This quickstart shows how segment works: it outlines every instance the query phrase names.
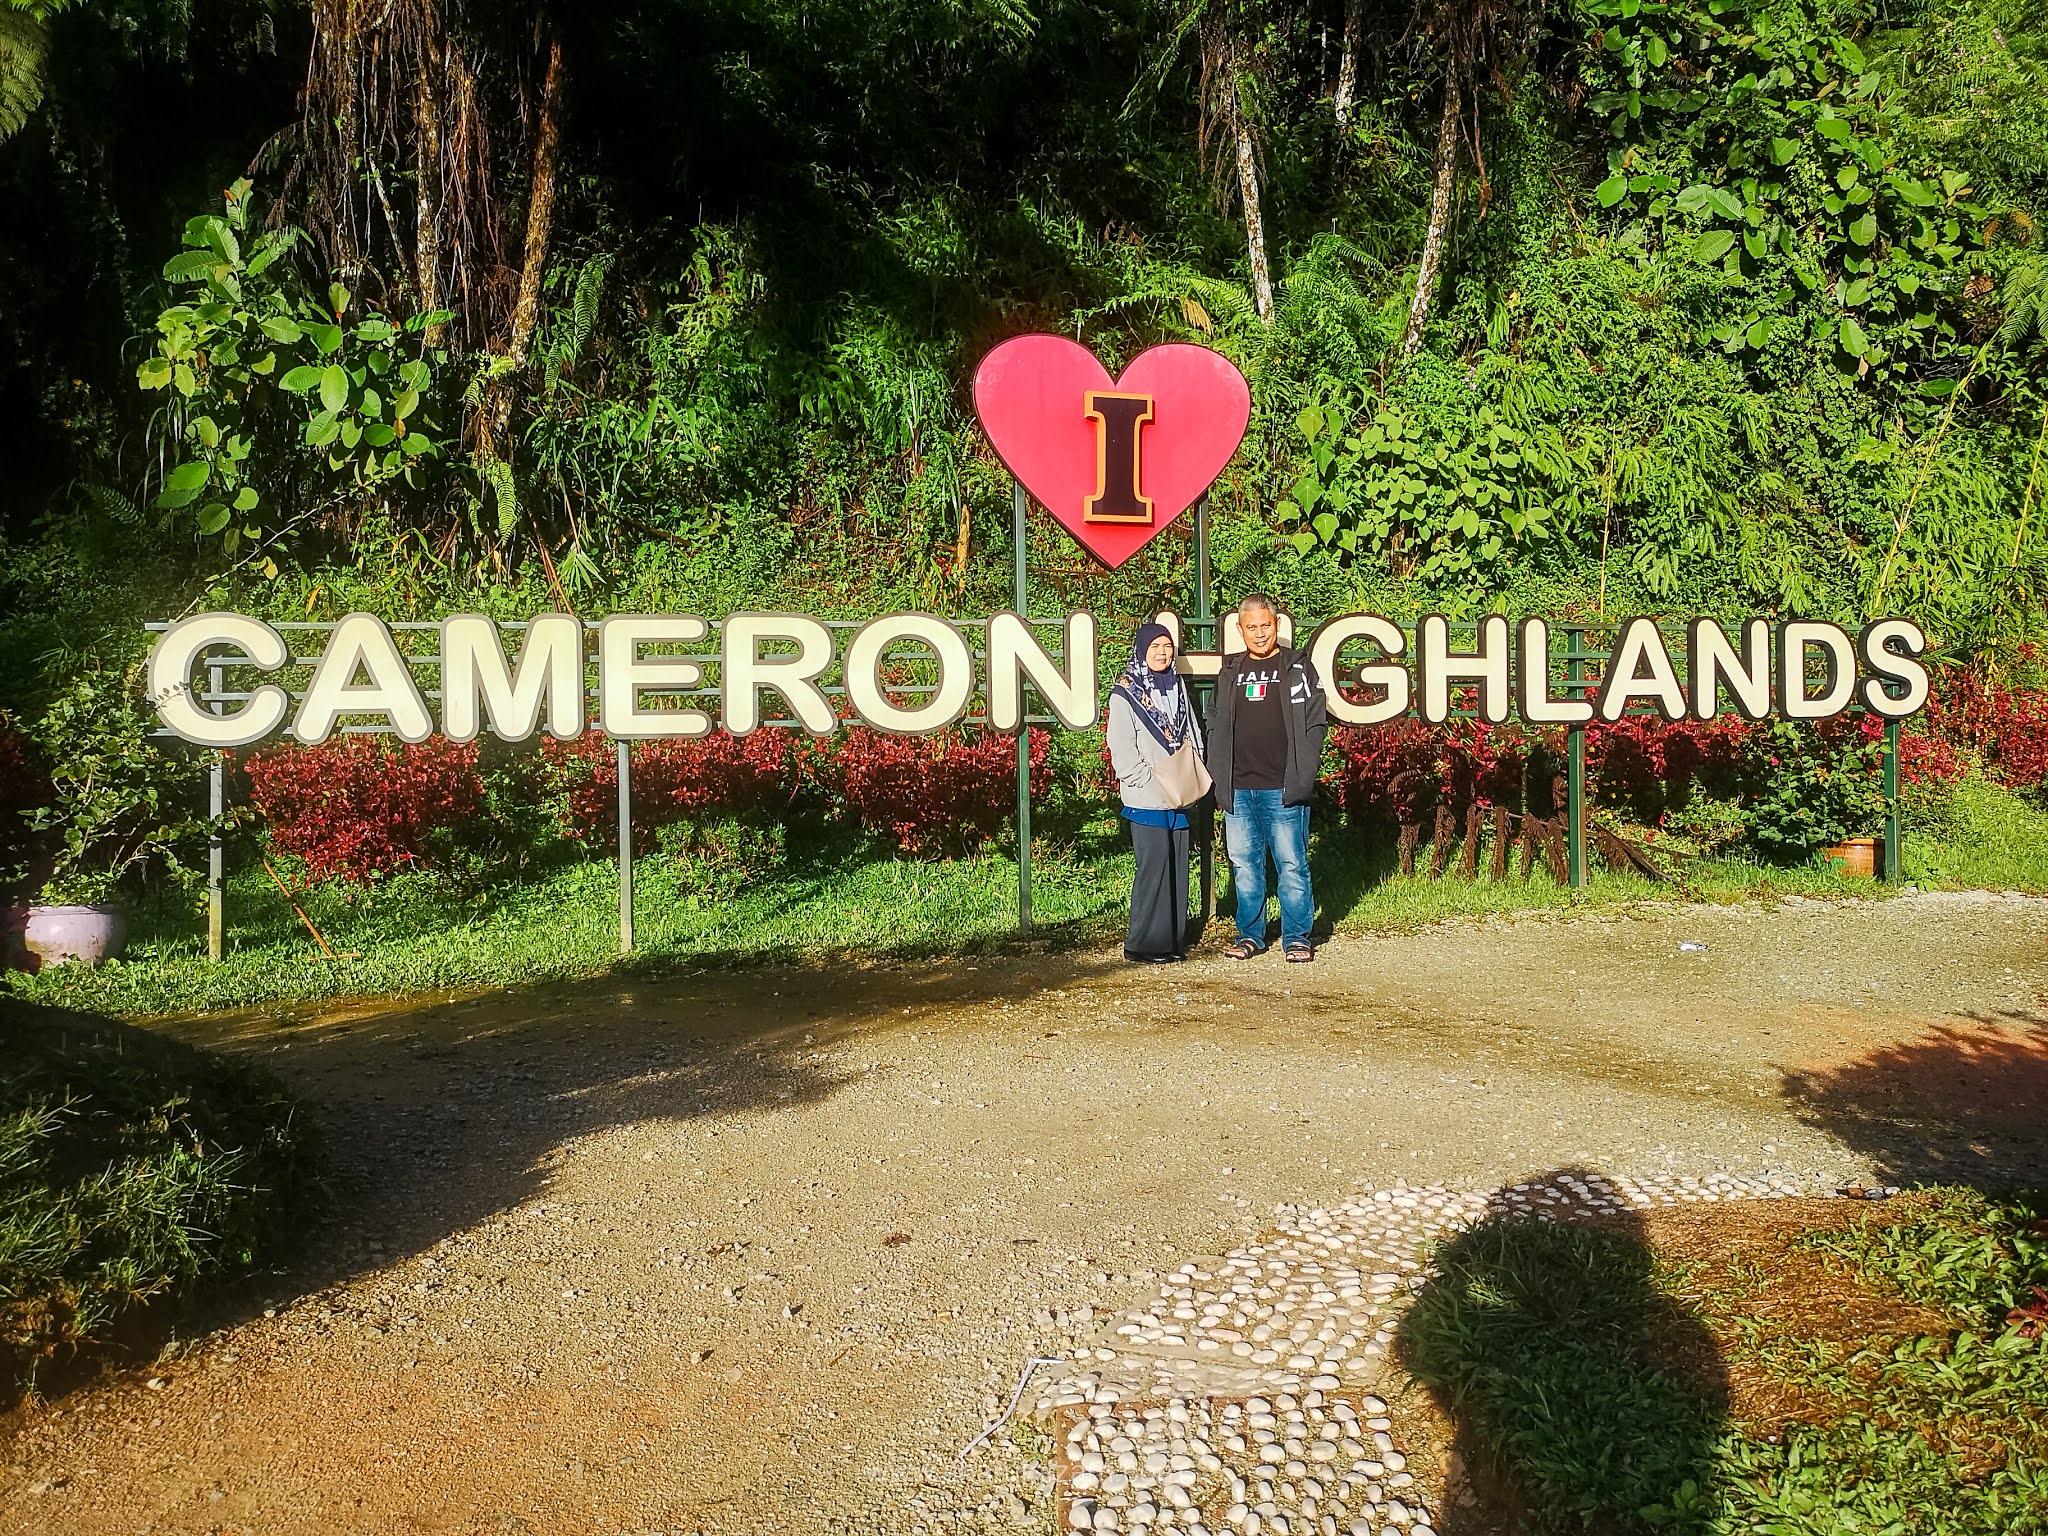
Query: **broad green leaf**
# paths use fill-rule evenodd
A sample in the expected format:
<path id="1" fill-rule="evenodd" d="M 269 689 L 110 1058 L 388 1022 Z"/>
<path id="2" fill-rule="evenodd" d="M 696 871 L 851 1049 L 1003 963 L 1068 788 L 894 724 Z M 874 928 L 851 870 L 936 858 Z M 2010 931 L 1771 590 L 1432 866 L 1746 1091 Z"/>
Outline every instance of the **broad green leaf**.
<path id="1" fill-rule="evenodd" d="M 349 289 L 337 282 L 330 285 L 327 296 L 329 311 L 338 318 L 347 310 L 351 299 Z"/>
<path id="2" fill-rule="evenodd" d="M 321 323 L 307 323 L 304 327 L 304 333 L 313 340 L 318 351 L 324 355 L 330 355 L 340 348 L 343 338 L 343 332 L 339 326 Z"/>
<path id="3" fill-rule="evenodd" d="M 338 365 L 330 365 L 321 373 L 319 386 L 322 405 L 328 412 L 339 412 L 347 405 L 350 391 L 350 382 L 346 371 Z"/>
<path id="4" fill-rule="evenodd" d="M 137 384 L 144 389 L 154 390 L 166 387 L 171 381 L 171 365 L 164 357 L 158 356 L 145 359 L 137 368 Z"/>
<path id="5" fill-rule="evenodd" d="M 1851 240 L 1858 245 L 1867 247 L 1873 243 L 1876 237 L 1877 229 L 1875 210 L 1871 209 L 1850 224 L 1848 232 Z"/>
<path id="6" fill-rule="evenodd" d="M 1772 325 L 1770 319 L 1766 317 L 1757 319 L 1748 328 L 1745 339 L 1747 347 L 1751 350 L 1760 350 L 1768 341 L 1772 332 Z"/>
<path id="7" fill-rule="evenodd" d="M 1602 207 L 1614 207 L 1628 191 L 1629 179 L 1625 174 L 1616 174 L 1608 178 L 1598 185 L 1595 191 L 1596 198 Z"/>
<path id="8" fill-rule="evenodd" d="M 1797 140 L 1784 138 L 1773 138 L 1770 142 L 1770 159 L 1773 166 L 1785 166 L 1798 154 L 1799 144 Z"/>
<path id="9" fill-rule="evenodd" d="M 1707 191 L 1707 198 L 1710 205 L 1728 219 L 1741 219 L 1745 212 L 1745 206 L 1741 198 L 1726 189 L 1709 187 Z"/>
<path id="10" fill-rule="evenodd" d="M 206 460 L 191 460 L 180 464 L 166 476 L 165 489 L 172 491 L 198 490 L 206 485 L 211 473 L 211 466 Z"/>
<path id="11" fill-rule="evenodd" d="M 1842 350 L 1853 356 L 1862 357 L 1870 350 L 1868 340 L 1862 328 L 1853 317 L 1844 317 L 1840 322 L 1838 333 Z"/>
<path id="12" fill-rule="evenodd" d="M 187 364 L 181 362 L 172 367 L 172 384 L 182 396 L 189 398 L 196 392 L 197 382 L 193 369 Z"/>
<path id="13" fill-rule="evenodd" d="M 281 344 L 291 344 L 301 339 L 303 332 L 299 325 L 288 317 L 277 316 L 263 319 L 259 324 L 260 328 L 271 340 Z"/>
<path id="14" fill-rule="evenodd" d="M 321 383 L 323 372 L 320 368 L 309 365 L 301 365 L 288 371 L 279 382 L 281 388 L 294 393 L 302 393 L 315 387 Z"/>
<path id="15" fill-rule="evenodd" d="M 309 446 L 317 449 L 327 446 L 339 435 L 339 425 L 330 414 L 323 413 L 309 421 L 306 430 L 306 441 Z"/>
<path id="16" fill-rule="evenodd" d="M 198 532 L 204 536 L 212 536 L 221 532 L 227 525 L 230 519 L 229 509 L 224 503 L 214 502 L 202 508 L 198 515 Z"/>
<path id="17" fill-rule="evenodd" d="M 257 491 L 253 487 L 245 486 L 238 491 L 233 503 L 234 511 L 243 512 L 254 510 L 260 499 Z"/>
<path id="18" fill-rule="evenodd" d="M 220 433 L 217 424 L 208 416 L 201 415 L 190 423 L 188 430 L 208 450 L 219 447 Z"/>
<path id="19" fill-rule="evenodd" d="M 1653 67 L 1661 68 L 1667 63 L 1669 56 L 1669 49 L 1663 37 L 1653 32 L 1648 35 L 1645 48 L 1646 56 Z"/>
<path id="20" fill-rule="evenodd" d="M 162 268 L 162 275 L 166 280 L 174 282 L 186 282 L 207 277 L 221 264 L 218 256 L 210 250 L 202 250 L 183 253 L 170 259 Z"/>
<path id="21" fill-rule="evenodd" d="M 1834 141 L 1846 140 L 1850 136 L 1851 128 L 1848 122 L 1838 117 L 1823 116 L 1816 120 L 1815 129 L 1820 135 Z"/>
<path id="22" fill-rule="evenodd" d="M 1694 257 L 1704 264 L 1711 264 L 1720 260 L 1735 244 L 1735 233 L 1724 230 L 1714 230 L 1702 235 L 1695 245 L 1693 251 Z"/>

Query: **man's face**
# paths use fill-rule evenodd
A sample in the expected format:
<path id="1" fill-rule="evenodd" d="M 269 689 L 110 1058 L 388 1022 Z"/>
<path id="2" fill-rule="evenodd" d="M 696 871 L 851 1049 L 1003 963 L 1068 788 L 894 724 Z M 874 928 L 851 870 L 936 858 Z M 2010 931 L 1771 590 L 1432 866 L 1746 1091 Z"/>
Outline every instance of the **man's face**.
<path id="1" fill-rule="evenodd" d="M 1269 610 L 1255 606 L 1241 611 L 1239 617 L 1240 630 L 1250 655 L 1256 659 L 1263 659 L 1273 654 L 1278 648 L 1277 640 L 1278 630 L 1277 617 Z"/>

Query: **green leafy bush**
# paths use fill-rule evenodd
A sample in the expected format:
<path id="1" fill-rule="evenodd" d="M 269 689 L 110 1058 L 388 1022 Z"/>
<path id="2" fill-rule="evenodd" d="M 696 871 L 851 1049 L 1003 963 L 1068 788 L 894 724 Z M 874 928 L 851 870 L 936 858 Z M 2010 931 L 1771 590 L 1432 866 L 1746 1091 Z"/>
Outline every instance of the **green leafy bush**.
<path id="1" fill-rule="evenodd" d="M 432 364 L 446 359 L 423 338 L 446 313 L 415 314 L 399 324 L 359 304 L 339 281 L 316 299 L 290 260 L 298 237 L 292 229 L 251 229 L 251 184 L 244 179 L 227 190 L 223 214 L 195 216 L 184 228 L 185 252 L 164 264 L 164 280 L 195 289 L 190 298 L 159 314 L 155 350 L 136 369 L 140 387 L 172 395 L 164 426 L 183 457 L 165 472 L 154 504 L 168 513 L 186 513 L 201 537 L 219 537 L 231 556 L 247 541 L 260 544 L 342 505 L 374 506 L 398 486 L 420 489 L 419 466 L 441 456 L 447 445 L 435 436 Z M 270 574 L 277 569 L 273 553 L 261 557 Z"/>
<path id="2" fill-rule="evenodd" d="M 206 823 L 199 814 L 201 773 L 195 757 L 165 752 L 151 735 L 155 719 L 141 704 L 137 678 L 117 673 L 89 672 L 78 675 L 37 720 L 29 733 L 49 771 L 52 793 L 48 802 L 27 811 L 28 825 L 55 845 L 54 866 L 40 899 L 48 904 L 106 902 L 120 889 L 154 879 L 189 888 L 199 876 L 192 857 L 206 834 Z"/>
<path id="3" fill-rule="evenodd" d="M 316 1130 L 279 1084 L 246 1064 L 98 1017 L 0 999 L 0 1242 L 0 1400 L 34 1386 L 39 1374 L 112 1337 L 116 1323 L 137 1307 L 189 1295 L 199 1283 L 250 1270 L 302 1234 L 324 1195 Z"/>
<path id="4" fill-rule="evenodd" d="M 1765 854 L 1780 861 L 1801 862 L 1820 849 L 1853 837 L 1876 835 L 1881 829 L 1885 812 L 1877 747 L 1850 723 L 1837 721 L 1819 727 L 1779 720 L 1758 727 L 1744 744 L 1746 776 L 1752 786 L 1745 800 L 1750 836 Z"/>

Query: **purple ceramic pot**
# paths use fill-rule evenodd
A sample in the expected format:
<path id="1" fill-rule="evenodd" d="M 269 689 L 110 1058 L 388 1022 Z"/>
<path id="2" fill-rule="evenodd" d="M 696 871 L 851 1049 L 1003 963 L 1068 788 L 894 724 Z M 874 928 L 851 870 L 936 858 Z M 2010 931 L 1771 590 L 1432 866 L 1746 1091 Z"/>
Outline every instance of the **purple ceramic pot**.
<path id="1" fill-rule="evenodd" d="M 126 918 L 119 908 L 111 905 L 81 906 L 31 906 L 23 936 L 26 949 L 45 966 L 75 961 L 95 965 L 118 954 L 126 938 Z"/>

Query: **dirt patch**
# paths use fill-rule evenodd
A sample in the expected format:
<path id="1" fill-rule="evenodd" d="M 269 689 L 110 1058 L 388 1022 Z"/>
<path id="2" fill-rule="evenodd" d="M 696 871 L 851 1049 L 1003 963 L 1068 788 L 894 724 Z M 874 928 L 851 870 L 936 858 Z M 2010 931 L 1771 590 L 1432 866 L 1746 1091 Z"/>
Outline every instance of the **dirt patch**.
<path id="1" fill-rule="evenodd" d="M 1786 1090 L 1799 1063 L 1846 1063 L 2035 1006 L 2048 977 L 2048 902 L 1938 899 L 1776 909 L 1692 909 L 1564 922 L 1485 922 L 1327 945 L 1313 967 L 1251 962 L 1126 969 L 1111 955 L 1043 955 L 846 970 L 765 970 L 177 1022 L 173 1033 L 254 1056 L 289 1080 L 327 1123 L 341 1164 L 339 1215 L 300 1261 L 184 1327 L 179 1353 L 0 1421 L 0 1533 L 197 1533 L 812 1532 L 1010 1527 L 1012 1493 L 1026 1491 L 1025 1529 L 1052 1520 L 1050 1473 L 1001 1434 L 963 1464 L 958 1453 L 1001 1409 L 1026 1358 L 1068 1349 L 1189 1255 L 1227 1252 L 1270 1227 L 1273 1208 L 1421 1178 L 1489 1187 L 1547 1169 L 1766 1173 L 1892 1183 L 1930 1165 L 1990 1181 L 2048 1175 L 2048 1136 L 2034 1126 L 1975 1143 L 1929 1111 L 1862 1115 L 1865 1078 L 1826 1103 Z M 1418 1465 L 1455 1444 L 1415 1392 L 1396 1405 Z"/>

